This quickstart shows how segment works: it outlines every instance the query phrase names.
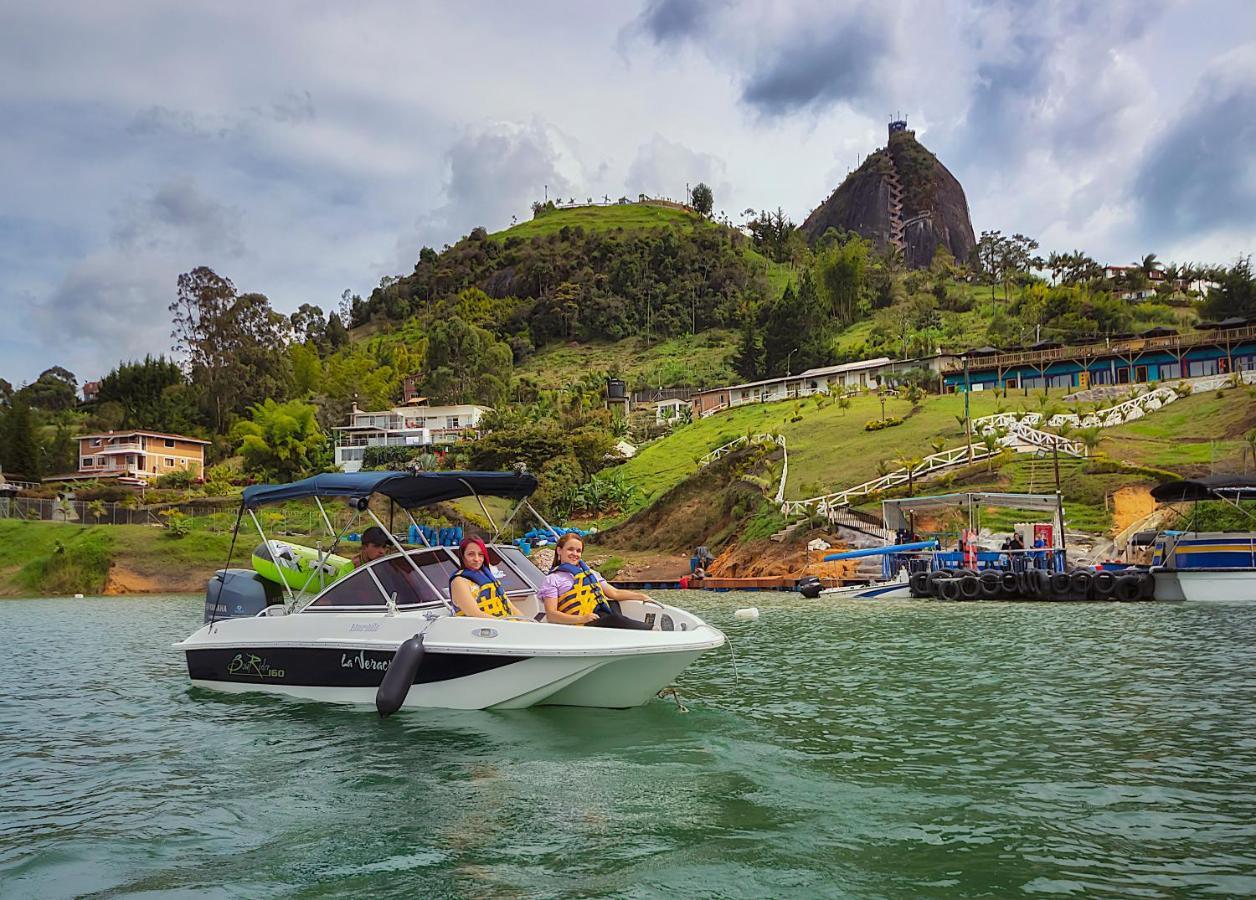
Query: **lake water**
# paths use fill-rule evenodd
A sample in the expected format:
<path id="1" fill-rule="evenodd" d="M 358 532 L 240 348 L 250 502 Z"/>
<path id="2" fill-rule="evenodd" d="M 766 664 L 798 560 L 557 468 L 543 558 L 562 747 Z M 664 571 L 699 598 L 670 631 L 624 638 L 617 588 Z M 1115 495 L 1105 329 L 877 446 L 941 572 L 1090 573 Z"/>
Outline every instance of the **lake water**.
<path id="1" fill-rule="evenodd" d="M 928 896 L 1253 894 L 1256 890 L 1256 606 L 836 603 L 759 593 L 671 595 L 727 631 L 734 647 L 700 659 L 677 683 L 688 713 L 661 699 L 631 712 L 551 708 L 504 712 L 406 712 L 381 722 L 375 713 L 260 697 L 221 696 L 188 688 L 182 657 L 168 647 L 200 624 L 200 598 L 0 601 L 0 897 L 160 896 L 637 897 Z M 735 622 L 731 611 L 751 603 L 763 610 L 758 622 Z"/>

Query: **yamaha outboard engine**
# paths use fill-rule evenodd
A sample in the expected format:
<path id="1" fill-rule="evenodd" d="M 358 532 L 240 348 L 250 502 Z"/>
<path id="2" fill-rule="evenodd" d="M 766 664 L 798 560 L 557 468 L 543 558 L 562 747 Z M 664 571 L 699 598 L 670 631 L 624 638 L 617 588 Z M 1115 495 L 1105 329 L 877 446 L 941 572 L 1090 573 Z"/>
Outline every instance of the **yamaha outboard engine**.
<path id="1" fill-rule="evenodd" d="M 232 568 L 217 571 L 208 583 L 203 622 L 256 615 L 268 606 L 283 603 L 281 586 L 263 578 L 257 573 L 249 569 Z"/>
<path id="2" fill-rule="evenodd" d="M 822 583 L 818 577 L 814 576 L 804 576 L 797 581 L 796 589 L 804 596 L 809 599 L 814 599 L 819 597 L 823 587 Z"/>

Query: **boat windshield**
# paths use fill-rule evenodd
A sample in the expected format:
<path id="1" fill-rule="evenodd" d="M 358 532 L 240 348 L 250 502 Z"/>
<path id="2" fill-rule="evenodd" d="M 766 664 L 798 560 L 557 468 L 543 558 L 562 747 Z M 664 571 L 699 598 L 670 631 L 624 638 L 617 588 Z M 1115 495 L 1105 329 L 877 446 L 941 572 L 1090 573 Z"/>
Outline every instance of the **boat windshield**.
<path id="1" fill-rule="evenodd" d="M 404 607 L 446 602 L 442 590 L 448 576 L 441 577 L 442 568 L 449 568 L 453 563 L 439 551 L 422 551 L 424 557 L 416 560 L 428 580 L 424 580 L 407 560 L 399 555 L 385 557 L 349 574 L 309 604 L 310 609 L 385 607 L 388 598 L 395 596 L 397 606 Z"/>

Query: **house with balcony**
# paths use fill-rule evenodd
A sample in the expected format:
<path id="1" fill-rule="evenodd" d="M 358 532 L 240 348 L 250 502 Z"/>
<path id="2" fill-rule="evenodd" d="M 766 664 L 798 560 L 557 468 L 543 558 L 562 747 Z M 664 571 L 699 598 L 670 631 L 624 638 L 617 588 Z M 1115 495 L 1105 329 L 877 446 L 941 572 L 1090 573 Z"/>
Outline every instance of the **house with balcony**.
<path id="1" fill-rule="evenodd" d="M 430 406 L 424 397 L 414 397 L 403 406 L 377 411 L 363 411 L 353 404 L 348 425 L 335 426 L 335 465 L 344 471 L 355 472 L 361 469 L 367 447 L 402 446 L 439 452 L 460 441 L 471 439 L 477 434 L 480 421 L 491 408 L 475 405 Z"/>
<path id="2" fill-rule="evenodd" d="M 204 477 L 204 451 L 209 441 L 183 435 L 141 430 L 131 430 L 84 435 L 77 438 L 79 466 L 77 472 L 44 477 L 44 482 L 80 481 L 116 478 L 124 483 L 143 485 L 162 476 L 181 471 L 190 471 L 195 479 Z"/>

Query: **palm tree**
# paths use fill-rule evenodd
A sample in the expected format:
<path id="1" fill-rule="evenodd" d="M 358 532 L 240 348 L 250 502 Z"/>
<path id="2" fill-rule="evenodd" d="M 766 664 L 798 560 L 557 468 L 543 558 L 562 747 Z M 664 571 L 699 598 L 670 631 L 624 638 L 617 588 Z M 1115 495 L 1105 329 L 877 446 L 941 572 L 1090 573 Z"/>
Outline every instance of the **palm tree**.
<path id="1" fill-rule="evenodd" d="M 908 481 L 908 497 L 913 496 L 914 486 L 914 470 L 923 463 L 923 459 L 909 454 L 903 454 L 895 459 L 895 463 L 906 469 Z"/>
<path id="2" fill-rule="evenodd" d="M 939 437 L 934 439 L 930 442 L 930 447 L 934 454 L 941 453 L 945 448 L 946 443 L 944 439 Z"/>
<path id="3" fill-rule="evenodd" d="M 1243 451 L 1244 471 L 1246 474 L 1247 468 L 1247 456 L 1251 456 L 1253 464 L 1256 464 L 1256 429 L 1252 429 L 1245 433 L 1243 437 Z"/>
<path id="4" fill-rule="evenodd" d="M 1145 276 L 1150 279 L 1153 272 L 1160 271 L 1163 267 L 1159 261 L 1156 253 L 1149 253 L 1143 257 L 1141 261 L 1135 263 L 1142 271 Z"/>
<path id="5" fill-rule="evenodd" d="M 982 434 L 981 441 L 986 451 L 990 454 L 987 458 L 987 473 L 992 472 L 992 464 L 999 446 L 1000 435 L 996 432 Z"/>
<path id="6" fill-rule="evenodd" d="M 1102 429 L 1096 426 L 1092 426 L 1087 428 L 1082 429 L 1077 432 L 1078 439 L 1082 442 L 1086 449 L 1087 456 L 1090 456 L 1100 443 Z"/>

